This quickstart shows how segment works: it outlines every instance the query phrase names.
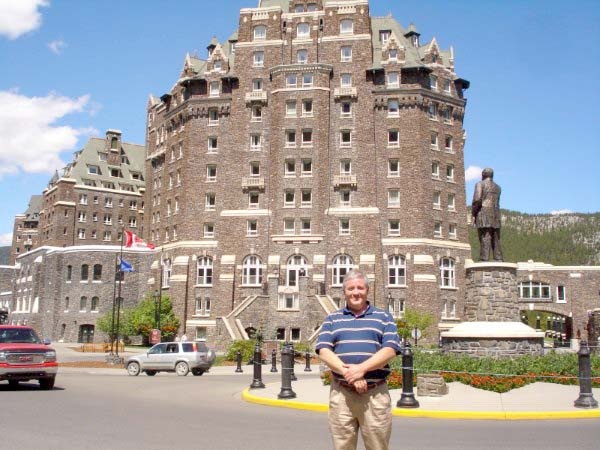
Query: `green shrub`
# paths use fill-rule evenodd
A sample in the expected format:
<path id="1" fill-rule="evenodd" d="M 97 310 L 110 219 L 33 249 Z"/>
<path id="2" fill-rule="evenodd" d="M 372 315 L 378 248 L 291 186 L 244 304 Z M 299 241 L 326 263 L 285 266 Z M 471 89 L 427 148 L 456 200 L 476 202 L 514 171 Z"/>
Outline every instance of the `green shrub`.
<path id="1" fill-rule="evenodd" d="M 241 351 L 242 355 L 242 362 L 244 363 L 252 359 L 253 357 L 255 342 L 254 340 L 236 340 L 231 343 L 226 352 L 225 356 L 226 360 L 232 361 L 236 361 L 238 351 Z"/>

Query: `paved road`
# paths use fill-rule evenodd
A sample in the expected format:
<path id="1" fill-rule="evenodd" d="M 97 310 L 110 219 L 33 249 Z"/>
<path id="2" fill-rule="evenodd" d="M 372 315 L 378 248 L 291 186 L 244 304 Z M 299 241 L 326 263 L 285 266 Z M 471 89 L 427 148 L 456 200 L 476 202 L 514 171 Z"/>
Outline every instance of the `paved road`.
<path id="1" fill-rule="evenodd" d="M 178 377 L 172 374 L 159 374 L 154 377 L 129 377 L 119 370 L 112 375 L 94 375 L 83 373 L 61 373 L 54 391 L 40 391 L 35 383 L 26 383 L 16 390 L 10 389 L 6 383 L 0 383 L 0 422 L 1 426 L 0 449 L 142 449 L 146 450 L 176 448 L 244 450 L 286 449 L 291 450 L 318 450 L 331 448 L 326 422 L 326 414 L 275 408 L 249 404 L 240 400 L 240 394 L 250 381 L 250 375 L 236 376 L 208 374 L 201 377 Z M 491 421 L 459 421 L 395 418 L 391 449 L 452 449 L 471 450 L 515 449 L 540 450 L 572 448 L 583 450 L 600 448 L 600 420 L 495 422 Z M 279 383 L 279 378 L 266 374 L 265 383 Z"/>

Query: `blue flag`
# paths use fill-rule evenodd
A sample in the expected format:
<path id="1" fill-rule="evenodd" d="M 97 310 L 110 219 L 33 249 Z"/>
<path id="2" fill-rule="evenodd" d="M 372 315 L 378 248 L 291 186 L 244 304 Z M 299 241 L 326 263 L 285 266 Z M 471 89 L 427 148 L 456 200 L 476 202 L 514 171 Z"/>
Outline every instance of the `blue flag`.
<path id="1" fill-rule="evenodd" d="M 122 259 L 121 258 L 120 267 L 120 271 L 123 272 L 134 272 L 134 269 L 132 265 L 126 261 Z"/>

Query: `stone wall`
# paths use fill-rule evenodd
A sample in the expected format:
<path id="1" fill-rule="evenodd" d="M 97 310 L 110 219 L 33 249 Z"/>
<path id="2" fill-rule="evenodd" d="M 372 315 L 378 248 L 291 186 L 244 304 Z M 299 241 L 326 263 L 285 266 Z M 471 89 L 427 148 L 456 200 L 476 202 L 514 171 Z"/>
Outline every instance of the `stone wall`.
<path id="1" fill-rule="evenodd" d="M 516 264 L 500 263 L 474 263 L 466 266 L 466 287 L 465 320 L 470 321 L 476 321 L 515 322 L 520 320 L 518 299 L 517 280 L 517 268 Z"/>
<path id="2" fill-rule="evenodd" d="M 595 353 L 600 355 L 600 309 L 595 309 L 597 310 L 592 311 L 590 318 L 588 331 L 589 337 L 589 345 L 595 349 Z"/>
<path id="3" fill-rule="evenodd" d="M 492 338 L 486 339 L 465 337 L 467 338 L 459 338 L 443 339 L 442 346 L 444 353 L 456 353 L 465 354 L 476 358 L 484 357 L 507 358 L 526 355 L 543 355 L 543 338 L 533 338 L 529 339 L 515 338 L 508 338 L 496 339 Z"/>

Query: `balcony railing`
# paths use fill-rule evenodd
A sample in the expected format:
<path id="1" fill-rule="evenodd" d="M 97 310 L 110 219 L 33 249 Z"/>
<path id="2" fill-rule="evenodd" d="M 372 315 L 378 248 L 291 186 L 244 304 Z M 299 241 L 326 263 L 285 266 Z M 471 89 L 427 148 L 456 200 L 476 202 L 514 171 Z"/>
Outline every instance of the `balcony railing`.
<path id="1" fill-rule="evenodd" d="M 355 187 L 357 183 L 357 180 L 356 175 L 338 175 L 334 176 L 334 185 L 335 187 L 346 186 L 350 186 Z"/>
<path id="2" fill-rule="evenodd" d="M 245 94 L 245 99 L 246 103 L 258 102 L 261 103 L 266 104 L 268 99 L 266 91 L 253 91 Z"/>
<path id="3" fill-rule="evenodd" d="M 264 177 L 243 177 L 242 182 L 242 188 L 245 189 L 264 189 L 265 185 L 265 181 Z"/>
<path id="4" fill-rule="evenodd" d="M 339 88 L 335 88 L 334 90 L 334 94 L 335 98 L 337 98 L 348 97 L 353 98 L 357 97 L 357 88 L 355 87 L 341 87 Z"/>

